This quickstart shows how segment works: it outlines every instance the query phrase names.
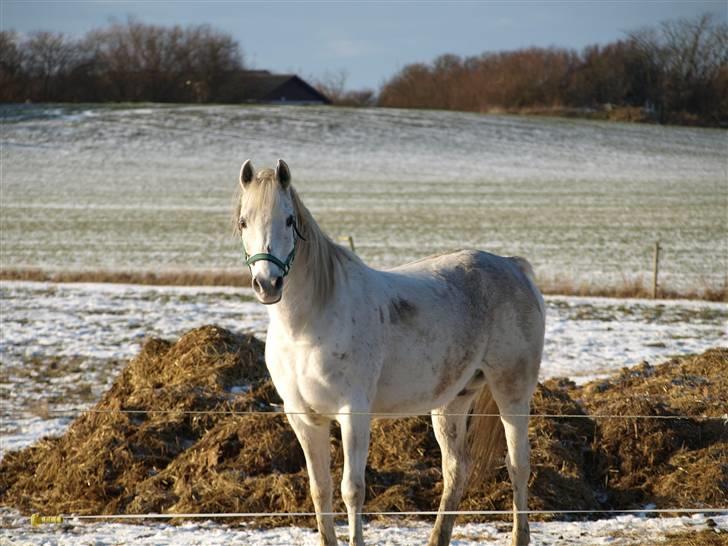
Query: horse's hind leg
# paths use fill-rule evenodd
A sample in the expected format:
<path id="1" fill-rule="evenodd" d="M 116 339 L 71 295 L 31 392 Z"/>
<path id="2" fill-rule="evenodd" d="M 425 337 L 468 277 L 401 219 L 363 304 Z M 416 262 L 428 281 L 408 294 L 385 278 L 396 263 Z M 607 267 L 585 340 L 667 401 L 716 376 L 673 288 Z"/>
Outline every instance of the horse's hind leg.
<path id="1" fill-rule="evenodd" d="M 527 514 L 521 512 L 528 510 L 528 482 L 530 474 L 530 448 L 528 436 L 529 401 L 517 403 L 499 404 L 502 422 L 504 426 L 508 451 L 506 457 L 506 463 L 513 490 L 513 503 L 514 517 L 513 532 L 511 542 L 512 546 L 525 546 L 529 544 L 530 536 Z"/>
<path id="2" fill-rule="evenodd" d="M 441 450 L 442 458 L 443 482 L 443 491 L 436 521 L 429 540 L 428 546 L 445 546 L 449 544 L 456 515 L 443 513 L 457 510 L 465 488 L 470 469 L 470 463 L 466 440 L 467 434 L 467 415 L 475 394 L 465 393 L 456 398 L 447 405 L 432 412 L 432 420 L 435 435 Z"/>
<path id="3" fill-rule="evenodd" d="M 322 546 L 337 546 L 337 541 L 332 514 L 332 482 L 330 472 L 330 421 L 326 421 L 320 425 L 313 425 L 306 422 L 298 415 L 290 414 L 288 419 L 301 445 L 305 455 L 312 497 L 316 513 L 317 525 L 320 535 L 320 542 Z"/>

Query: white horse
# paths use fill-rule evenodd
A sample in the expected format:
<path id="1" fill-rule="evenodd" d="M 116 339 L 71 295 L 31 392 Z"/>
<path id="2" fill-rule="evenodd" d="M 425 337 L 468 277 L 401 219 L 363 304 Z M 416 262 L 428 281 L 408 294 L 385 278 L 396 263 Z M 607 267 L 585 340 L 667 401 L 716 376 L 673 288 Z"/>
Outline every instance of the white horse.
<path id="1" fill-rule="evenodd" d="M 507 446 L 506 462 L 513 489 L 514 519 L 512 545 L 528 545 L 527 491 L 530 468 L 527 426 L 530 400 L 536 386 L 544 339 L 544 305 L 529 263 L 520 258 L 506 258 L 479 251 L 465 250 L 426 258 L 385 272 L 367 267 L 356 255 L 331 241 L 321 230 L 291 184 L 289 167 L 280 159 L 276 168 L 255 172 L 249 160 L 242 164 L 236 218 L 257 299 L 268 306 L 270 318 L 266 348 L 266 364 L 305 455 L 321 544 L 328 546 L 337 544 L 332 513 L 332 482 L 330 472 L 329 437 L 332 418 L 340 424 L 344 458 L 341 492 L 348 512 L 350 545 L 363 545 L 361 514 L 365 495 L 365 470 L 370 438 L 370 420 L 380 413 L 407 415 L 431 411 L 434 431 L 442 453 L 444 490 L 429 545 L 449 545 L 455 517 L 450 511 L 456 511 L 472 466 L 486 463 L 504 427 Z M 476 411 L 496 413 L 500 412 L 501 428 L 498 417 L 466 417 L 475 402 Z"/>

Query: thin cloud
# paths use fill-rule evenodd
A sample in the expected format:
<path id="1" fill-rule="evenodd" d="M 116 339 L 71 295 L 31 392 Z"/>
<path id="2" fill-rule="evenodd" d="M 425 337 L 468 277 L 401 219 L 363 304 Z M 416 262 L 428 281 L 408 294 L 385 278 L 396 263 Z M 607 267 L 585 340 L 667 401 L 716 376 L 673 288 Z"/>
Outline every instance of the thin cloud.
<path id="1" fill-rule="evenodd" d="M 373 52 L 373 48 L 371 44 L 364 40 L 349 39 L 345 38 L 343 39 L 330 39 L 327 43 L 327 49 L 333 57 L 343 59 L 360 57 L 369 54 Z"/>

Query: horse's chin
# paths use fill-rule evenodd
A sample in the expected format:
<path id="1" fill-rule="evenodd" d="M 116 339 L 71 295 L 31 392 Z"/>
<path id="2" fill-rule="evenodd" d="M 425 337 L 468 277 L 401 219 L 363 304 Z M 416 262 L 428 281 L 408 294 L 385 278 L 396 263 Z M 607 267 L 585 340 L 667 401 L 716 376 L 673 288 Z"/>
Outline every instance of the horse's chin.
<path id="1" fill-rule="evenodd" d="M 265 300 L 261 299 L 256 293 L 256 298 L 258 299 L 259 303 L 266 305 L 273 305 L 278 303 L 281 301 L 282 295 L 278 295 L 277 299 L 267 300 Z"/>

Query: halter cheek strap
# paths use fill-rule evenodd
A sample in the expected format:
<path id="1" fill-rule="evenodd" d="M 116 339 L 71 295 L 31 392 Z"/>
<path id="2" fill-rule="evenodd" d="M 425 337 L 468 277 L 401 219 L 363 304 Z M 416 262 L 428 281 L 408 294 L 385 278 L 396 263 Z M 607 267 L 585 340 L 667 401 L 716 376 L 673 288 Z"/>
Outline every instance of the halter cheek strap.
<path id="1" fill-rule="evenodd" d="M 274 255 L 267 253 L 258 253 L 251 256 L 248 254 L 243 242 L 243 252 L 246 265 L 251 268 L 254 263 L 258 261 L 268 261 L 273 263 L 282 270 L 284 278 L 289 272 L 296 253 L 297 240 L 300 239 L 305 241 L 306 240 L 300 233 L 295 222 L 292 225 L 294 233 L 294 241 L 293 248 L 287 257 L 285 261 L 282 261 Z"/>

